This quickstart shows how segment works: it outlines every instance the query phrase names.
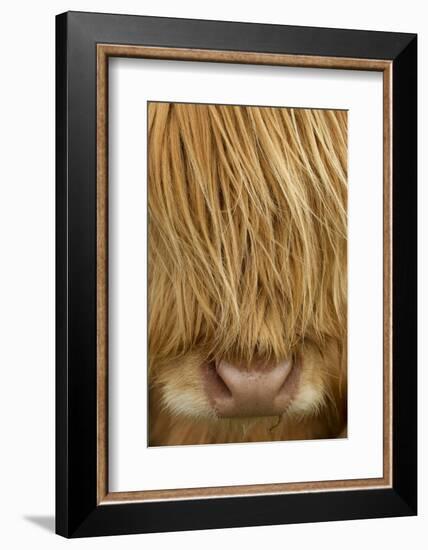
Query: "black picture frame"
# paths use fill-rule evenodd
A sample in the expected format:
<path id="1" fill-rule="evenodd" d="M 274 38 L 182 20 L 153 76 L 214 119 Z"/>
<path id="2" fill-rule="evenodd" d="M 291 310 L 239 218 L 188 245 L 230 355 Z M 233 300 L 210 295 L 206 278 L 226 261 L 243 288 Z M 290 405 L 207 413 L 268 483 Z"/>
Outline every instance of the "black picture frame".
<path id="1" fill-rule="evenodd" d="M 417 172 L 417 35 L 410 34 L 119 15 L 69 12 L 56 17 L 56 493 L 56 533 L 66 537 L 76 537 L 310 522 L 416 515 L 417 511 L 417 279 Z M 99 504 L 97 500 L 97 396 L 96 235 L 97 110 L 96 99 L 96 46 L 101 43 L 158 47 L 249 52 L 390 61 L 392 65 L 392 288 L 392 395 L 393 409 L 392 486 L 388 488 L 326 491 L 255 496 Z"/>

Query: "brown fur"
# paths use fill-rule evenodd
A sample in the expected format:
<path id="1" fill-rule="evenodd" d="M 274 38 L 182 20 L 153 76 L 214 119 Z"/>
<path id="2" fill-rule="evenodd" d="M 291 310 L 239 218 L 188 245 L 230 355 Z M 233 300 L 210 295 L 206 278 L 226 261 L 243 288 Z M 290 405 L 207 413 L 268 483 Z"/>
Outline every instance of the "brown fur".
<path id="1" fill-rule="evenodd" d="M 347 115 L 344 111 L 183 104 L 151 103 L 149 107 L 149 333 L 150 445 L 165 445 L 337 437 L 346 425 L 347 247 Z M 205 395 L 201 374 L 201 364 L 220 359 L 250 363 L 255 360 L 279 361 L 300 356 L 302 367 L 299 389 L 292 403 L 279 418 L 217 419 Z"/>

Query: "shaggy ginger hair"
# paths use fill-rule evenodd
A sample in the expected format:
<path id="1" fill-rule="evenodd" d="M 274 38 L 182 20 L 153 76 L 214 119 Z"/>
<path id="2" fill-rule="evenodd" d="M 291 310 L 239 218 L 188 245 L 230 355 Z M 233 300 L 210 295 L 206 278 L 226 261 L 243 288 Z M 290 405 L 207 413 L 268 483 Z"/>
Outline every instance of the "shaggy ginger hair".
<path id="1" fill-rule="evenodd" d="M 347 115 L 346 111 L 192 104 L 150 103 L 148 111 L 149 151 L 149 332 L 150 444 L 165 444 L 288 439 L 337 436 L 346 423 L 347 246 Z M 298 355 L 303 357 L 301 388 L 289 411 L 278 421 L 279 427 L 272 431 L 272 420 L 230 421 L 216 419 L 204 395 L 198 368 L 206 361 L 222 359 L 250 363 L 254 360 L 280 361 Z"/>

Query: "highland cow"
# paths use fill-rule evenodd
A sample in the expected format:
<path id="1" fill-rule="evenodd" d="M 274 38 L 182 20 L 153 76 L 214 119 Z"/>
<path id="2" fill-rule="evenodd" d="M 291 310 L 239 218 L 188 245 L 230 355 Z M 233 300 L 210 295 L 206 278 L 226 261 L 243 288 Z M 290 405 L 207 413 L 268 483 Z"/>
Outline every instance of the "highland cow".
<path id="1" fill-rule="evenodd" d="M 286 440 L 341 437 L 347 432 L 347 111 L 331 110 L 165 103 L 149 103 L 148 191 L 149 211 L 149 445 L 172 445 Z"/>

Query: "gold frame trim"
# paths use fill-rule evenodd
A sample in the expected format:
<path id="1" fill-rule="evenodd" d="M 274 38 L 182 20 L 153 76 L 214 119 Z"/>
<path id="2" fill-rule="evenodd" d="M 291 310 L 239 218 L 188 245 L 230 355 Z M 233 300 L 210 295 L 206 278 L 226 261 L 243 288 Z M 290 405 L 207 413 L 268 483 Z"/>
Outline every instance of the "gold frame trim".
<path id="1" fill-rule="evenodd" d="M 97 505 L 107 505 L 113 503 L 229 497 L 269 494 L 359 489 L 363 488 L 370 489 L 392 487 L 392 176 L 392 62 L 383 60 L 368 60 L 356 58 L 345 58 L 194 49 L 98 44 L 97 49 Z M 383 478 L 310 482 L 264 484 L 236 486 L 118 492 L 109 492 L 108 486 L 108 255 L 108 57 L 125 57 L 173 60 L 272 65 L 303 67 L 378 71 L 383 73 L 383 279 L 384 286 L 383 307 L 384 326 L 383 331 L 383 398 L 384 404 L 383 427 Z"/>

